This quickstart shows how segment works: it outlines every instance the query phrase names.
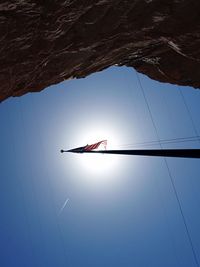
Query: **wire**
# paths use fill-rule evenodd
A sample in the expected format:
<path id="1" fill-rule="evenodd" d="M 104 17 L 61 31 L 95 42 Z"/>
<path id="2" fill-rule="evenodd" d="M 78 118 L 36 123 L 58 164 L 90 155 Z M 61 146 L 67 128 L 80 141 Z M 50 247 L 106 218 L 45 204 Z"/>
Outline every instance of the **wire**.
<path id="1" fill-rule="evenodd" d="M 171 183 L 173 187 L 174 191 L 178 204 L 180 211 L 183 221 L 186 231 L 188 238 L 192 251 L 196 265 L 199 267 L 199 263 L 197 257 L 194 247 L 189 229 L 187 225 L 187 224 L 183 211 L 181 203 L 177 192 L 173 177 L 168 164 L 166 158 L 163 159 L 165 160 L 169 175 Z"/>
<path id="2" fill-rule="evenodd" d="M 182 98 L 185 108 L 186 109 L 192 125 L 194 132 L 196 135 L 197 136 L 199 137 L 198 140 L 200 144 L 200 137 L 198 135 L 198 131 L 196 127 L 195 123 L 193 119 L 192 114 L 187 104 L 186 100 L 182 91 L 180 87 L 179 88 L 179 92 Z"/>
<path id="3" fill-rule="evenodd" d="M 135 70 L 136 77 L 138 81 L 138 83 L 140 87 L 142 94 L 148 110 L 151 121 L 156 135 L 157 141 L 161 149 L 162 149 L 162 147 L 158 132 L 156 125 L 154 121 L 153 115 L 151 111 L 150 106 L 147 99 L 145 92 L 140 80 L 139 76 Z M 166 160 L 165 163 L 166 164 L 167 164 Z"/>
<path id="4" fill-rule="evenodd" d="M 173 177 L 171 172 L 167 161 L 165 157 L 164 160 L 169 176 L 174 193 L 177 201 L 180 212 L 185 228 L 189 243 L 190 244 L 196 266 L 199 267 L 199 264 L 195 249 L 194 248 L 194 247 L 191 236 L 183 211 L 182 205 L 179 198 L 178 192 L 177 192 Z M 151 111 L 150 106 L 146 97 L 145 92 L 140 80 L 139 76 L 135 70 L 135 72 L 136 76 L 145 101 L 151 119 L 155 132 L 157 138 L 161 148 L 162 148 L 156 124 L 154 120 L 153 115 Z M 198 137 L 198 132 L 197 135 Z"/>
<path id="5" fill-rule="evenodd" d="M 118 145 L 121 147 L 131 147 L 144 146 L 148 146 L 159 145 L 160 143 L 163 144 L 180 143 L 181 143 L 185 142 L 183 143 L 190 142 L 199 141 L 200 136 L 193 136 L 191 137 L 185 137 L 169 139 L 160 139 L 160 141 L 149 141 L 137 143 L 128 144 Z"/>

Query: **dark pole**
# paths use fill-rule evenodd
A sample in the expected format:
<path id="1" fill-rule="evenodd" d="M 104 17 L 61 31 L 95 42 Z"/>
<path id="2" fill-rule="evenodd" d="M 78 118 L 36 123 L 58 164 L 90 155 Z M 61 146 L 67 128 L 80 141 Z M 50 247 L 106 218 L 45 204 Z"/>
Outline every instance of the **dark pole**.
<path id="1" fill-rule="evenodd" d="M 126 155 L 145 156 L 150 156 L 165 157 L 169 157 L 188 158 L 200 158 L 200 149 L 163 149 L 135 150 L 105 150 L 93 151 L 95 150 L 90 151 L 86 151 L 78 149 L 73 149 L 69 150 L 61 150 L 61 153 L 66 152 L 81 153 L 108 154 Z"/>

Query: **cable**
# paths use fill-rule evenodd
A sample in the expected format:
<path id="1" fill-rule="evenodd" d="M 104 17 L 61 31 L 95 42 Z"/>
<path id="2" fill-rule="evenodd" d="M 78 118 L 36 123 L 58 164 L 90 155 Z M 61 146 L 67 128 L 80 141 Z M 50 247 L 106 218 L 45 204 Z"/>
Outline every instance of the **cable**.
<path id="1" fill-rule="evenodd" d="M 191 137 L 185 137 L 169 139 L 160 139 L 160 141 L 149 141 L 137 143 L 128 144 L 118 145 L 121 147 L 131 147 L 144 146 L 148 146 L 159 145 L 160 143 L 163 144 L 180 143 L 184 142 L 184 143 L 188 142 L 192 142 L 197 141 L 199 140 L 200 136 L 195 136 Z"/>
<path id="2" fill-rule="evenodd" d="M 196 135 L 197 137 L 198 135 L 198 131 L 197 129 L 194 121 L 190 110 L 187 104 L 186 100 L 182 91 L 180 87 L 179 88 L 179 92 L 182 98 L 185 108 L 187 111 L 189 118 L 190 118 L 193 129 Z M 200 144 L 200 136 L 198 139 L 198 140 Z"/>
<path id="3" fill-rule="evenodd" d="M 165 157 L 164 160 L 169 176 L 172 186 L 174 192 L 178 205 L 180 212 L 185 228 L 186 232 L 193 255 L 196 266 L 198 267 L 200 266 L 198 260 L 194 247 L 187 223 L 183 211 L 182 207 L 174 181 L 173 177 L 171 172 L 167 161 Z M 162 145 L 161 145 L 159 136 L 155 121 L 154 120 L 149 104 L 145 94 L 145 92 L 140 80 L 139 76 L 135 70 L 135 72 L 136 76 L 141 90 L 146 104 L 148 109 L 149 114 L 153 125 L 155 132 L 156 135 L 161 148 L 162 148 Z M 197 134 L 198 136 L 198 133 Z"/>
<path id="4" fill-rule="evenodd" d="M 145 92 L 140 80 L 138 73 L 135 70 L 136 77 L 138 81 L 142 94 L 148 110 L 152 124 L 153 125 L 157 140 L 159 144 L 161 149 L 162 149 L 162 147 L 159 136 L 158 131 L 156 125 L 154 121 L 153 115 L 151 111 L 150 106 L 147 99 Z M 166 160 L 165 163 L 166 164 L 167 164 Z"/>
<path id="5" fill-rule="evenodd" d="M 174 191 L 178 204 L 180 211 L 183 221 L 186 231 L 188 238 L 192 251 L 196 265 L 199 267 L 199 263 L 197 257 L 194 247 L 190 233 L 187 224 L 183 211 L 181 203 L 179 199 L 179 197 L 174 183 L 174 179 L 173 178 L 168 164 L 166 158 L 163 159 L 165 160 L 169 175 L 171 183 L 173 187 Z"/>

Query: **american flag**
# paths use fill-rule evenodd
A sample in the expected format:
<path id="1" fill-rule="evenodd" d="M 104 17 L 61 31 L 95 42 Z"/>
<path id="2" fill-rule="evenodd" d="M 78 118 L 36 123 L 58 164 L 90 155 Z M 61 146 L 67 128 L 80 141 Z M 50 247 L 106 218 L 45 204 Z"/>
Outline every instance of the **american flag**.
<path id="1" fill-rule="evenodd" d="M 94 144 L 88 145 L 85 147 L 84 148 L 85 151 L 90 151 L 96 149 L 101 145 L 104 145 L 105 150 L 107 145 L 107 140 L 103 140 Z"/>

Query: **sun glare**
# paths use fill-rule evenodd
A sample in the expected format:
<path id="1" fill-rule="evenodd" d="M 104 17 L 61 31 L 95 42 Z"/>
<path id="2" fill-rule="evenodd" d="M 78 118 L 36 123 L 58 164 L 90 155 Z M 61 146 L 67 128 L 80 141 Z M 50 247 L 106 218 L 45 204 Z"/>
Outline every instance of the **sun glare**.
<path id="1" fill-rule="evenodd" d="M 80 164 L 80 168 L 82 172 L 87 173 L 88 178 L 92 183 L 97 181 L 102 183 L 104 180 L 113 179 L 114 175 L 119 164 L 119 157 L 115 155 L 95 154 L 81 154 L 78 158 Z M 81 137 L 79 139 L 81 146 L 88 144 L 92 144 L 98 142 L 102 140 L 107 140 L 107 149 L 116 149 L 116 148 L 120 141 L 118 138 L 116 130 L 106 127 L 103 130 L 102 126 L 101 128 L 92 128 L 91 130 L 87 129 L 87 132 L 81 133 Z M 99 147 L 100 150 L 104 150 L 104 144 Z"/>
<path id="2" fill-rule="evenodd" d="M 71 171 L 72 171 L 79 175 L 80 174 L 78 181 L 79 185 L 83 184 L 85 186 L 105 186 L 109 189 L 109 185 L 113 186 L 113 183 L 118 184 L 117 180 L 118 175 L 124 167 L 122 163 L 124 161 L 120 155 L 105 154 L 81 153 L 70 153 L 63 157 L 63 168 L 66 168 L 66 158 L 68 158 L 71 166 Z M 85 121 L 77 122 L 71 129 L 71 134 L 70 139 L 61 141 L 62 147 L 67 150 L 93 144 L 99 142 L 103 140 L 107 140 L 107 150 L 112 149 L 119 149 L 121 145 L 126 138 L 122 130 L 123 126 L 121 125 L 118 126 L 118 121 L 113 120 L 111 123 L 98 119 L 93 120 L 92 117 L 89 121 Z M 98 149 L 103 150 L 105 149 L 102 143 Z M 69 164 L 67 167 L 67 172 L 69 172 Z M 63 138 L 65 138 L 66 134 L 63 134 Z"/>

